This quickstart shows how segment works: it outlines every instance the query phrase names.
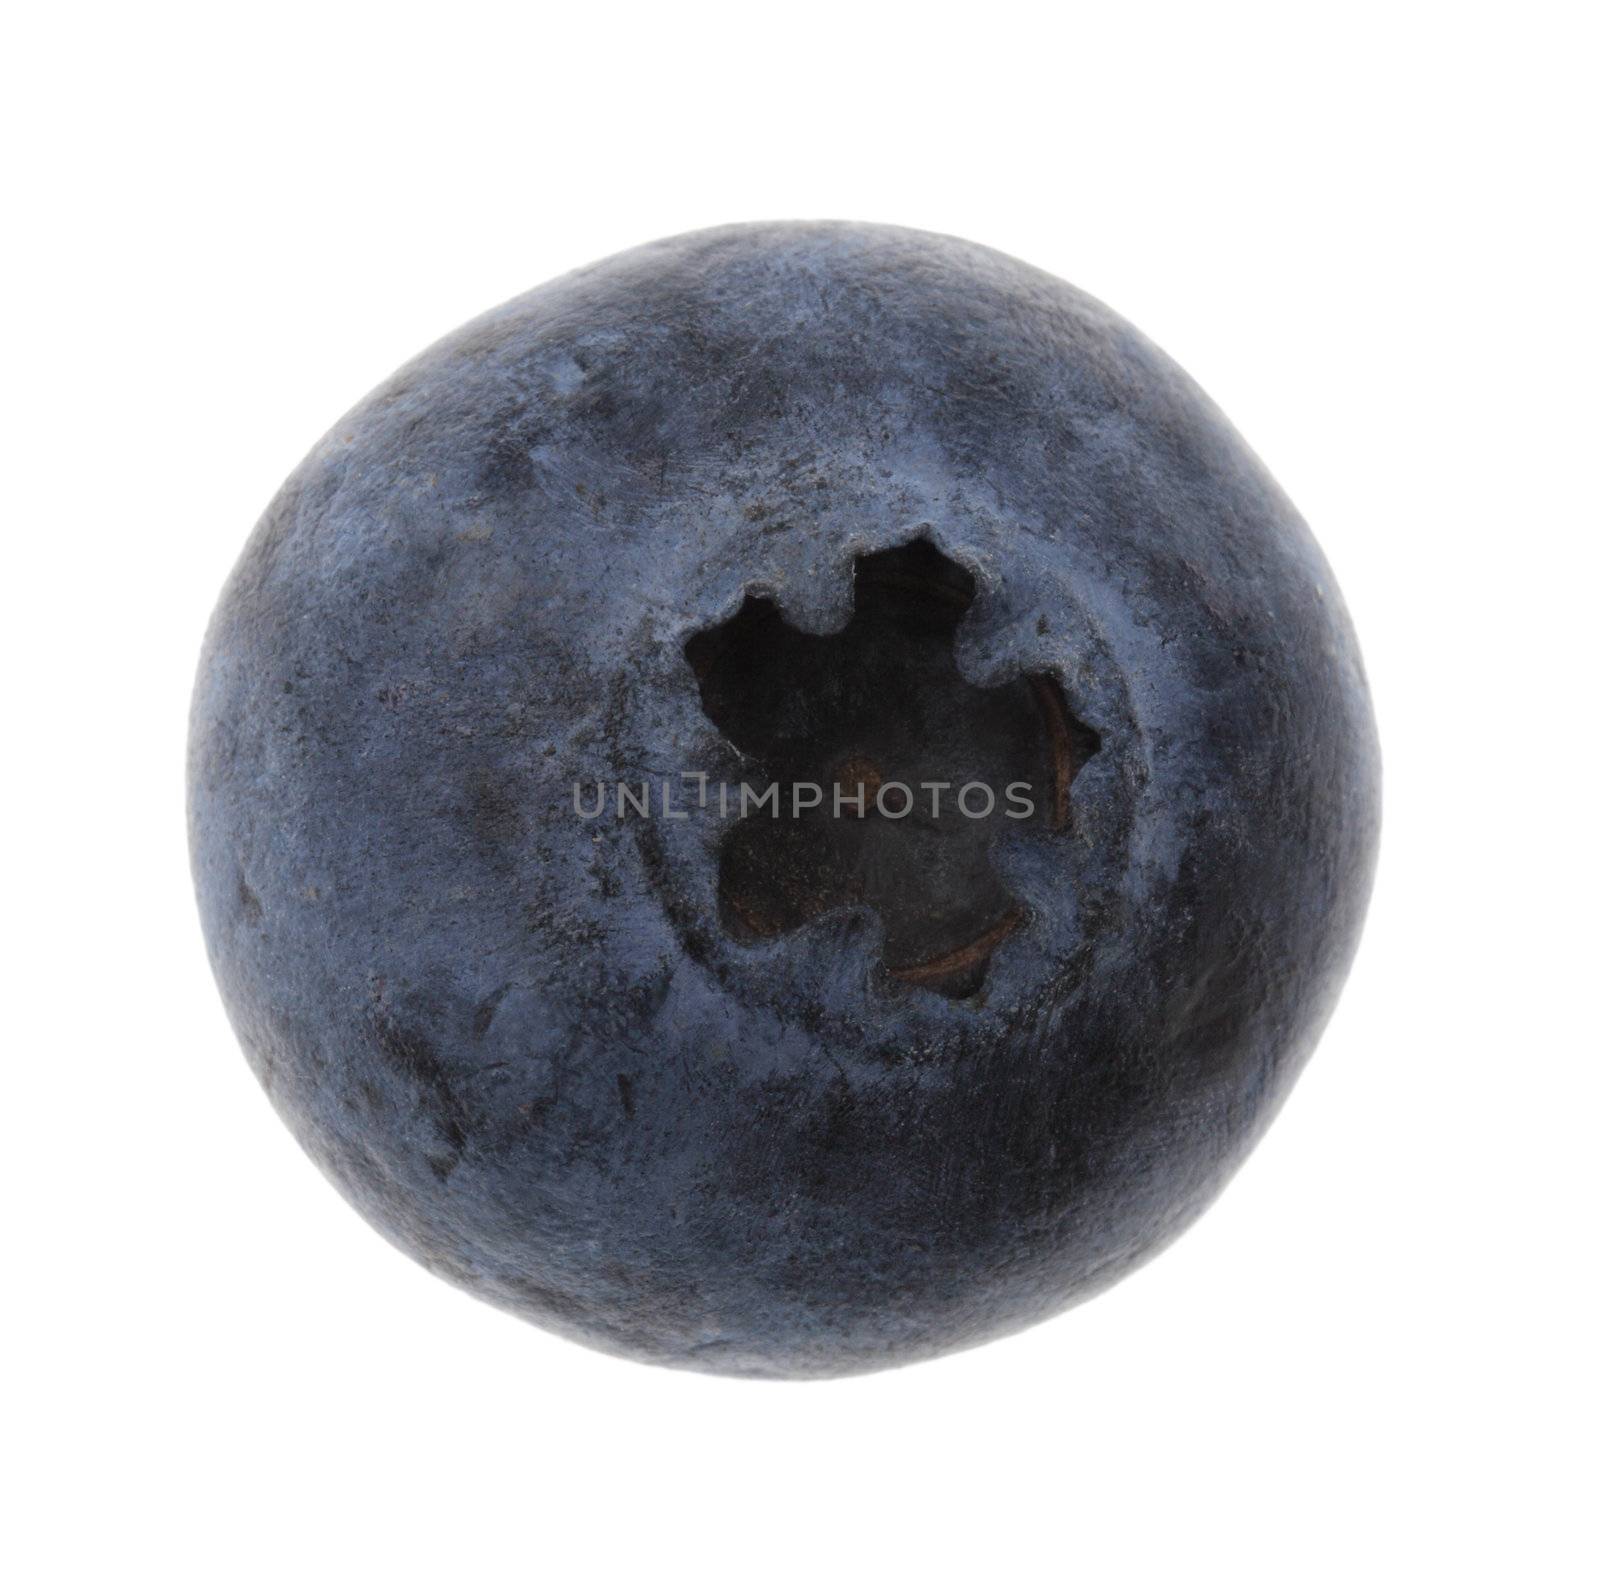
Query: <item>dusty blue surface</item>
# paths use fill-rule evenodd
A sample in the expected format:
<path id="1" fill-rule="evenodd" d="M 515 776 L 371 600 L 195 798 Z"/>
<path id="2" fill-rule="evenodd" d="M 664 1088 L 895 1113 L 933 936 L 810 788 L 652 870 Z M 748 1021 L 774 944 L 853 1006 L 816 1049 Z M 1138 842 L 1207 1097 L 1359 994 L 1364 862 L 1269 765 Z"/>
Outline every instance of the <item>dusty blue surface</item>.
<path id="1" fill-rule="evenodd" d="M 241 1042 L 266 1091 L 313 1158 L 378 1229 L 439 1274 L 552 1330 L 648 1360 L 725 1372 L 820 1375 L 866 1370 L 974 1343 L 1037 1320 L 1112 1282 L 1198 1215 L 1273 1115 L 1323 1026 L 1355 945 L 1376 852 L 1378 761 L 1366 687 L 1339 591 L 1304 525 L 1260 464 L 1188 378 L 1116 315 L 1056 279 L 975 245 L 891 228 L 797 224 L 725 228 L 658 243 L 564 277 L 480 318 L 415 359 L 331 430 L 267 509 L 225 591 L 206 641 L 194 702 L 189 779 L 194 867 L 213 967 Z M 738 945 L 718 923 L 715 814 L 680 823 L 575 818 L 571 784 L 700 769 L 737 781 L 741 763 L 704 714 L 683 644 L 762 589 L 803 629 L 836 630 L 848 616 L 854 557 L 926 535 L 979 581 L 957 656 L 975 684 L 1045 670 L 1103 744 L 1073 785 L 1070 829 L 1007 840 L 995 862 L 1031 919 L 996 955 L 979 1000 L 957 1002 L 884 976 L 870 916 L 834 917 L 758 946 Z"/>

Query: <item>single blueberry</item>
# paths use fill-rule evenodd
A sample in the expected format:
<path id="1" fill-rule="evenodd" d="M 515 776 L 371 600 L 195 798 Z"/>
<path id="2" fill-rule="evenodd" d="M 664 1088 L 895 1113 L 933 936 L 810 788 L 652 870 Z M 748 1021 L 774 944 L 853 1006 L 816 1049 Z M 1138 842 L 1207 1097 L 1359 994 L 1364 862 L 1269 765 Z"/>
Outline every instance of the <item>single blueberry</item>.
<path id="1" fill-rule="evenodd" d="M 772 223 L 665 240 L 569 275 L 476 320 L 405 367 L 326 436 L 270 505 L 226 587 L 206 641 L 194 700 L 188 777 L 192 850 L 206 940 L 231 1019 L 262 1084 L 312 1157 L 378 1229 L 437 1273 L 551 1330 L 643 1360 L 729 1373 L 814 1377 L 874 1369 L 973 1344 L 1041 1319 L 1113 1282 L 1186 1226 L 1225 1183 L 1280 1104 L 1324 1025 L 1354 950 L 1376 855 L 1379 756 L 1357 646 L 1332 577 L 1299 516 L 1222 417 L 1180 370 L 1107 309 L 1057 280 L 976 245 L 890 227 Z"/>

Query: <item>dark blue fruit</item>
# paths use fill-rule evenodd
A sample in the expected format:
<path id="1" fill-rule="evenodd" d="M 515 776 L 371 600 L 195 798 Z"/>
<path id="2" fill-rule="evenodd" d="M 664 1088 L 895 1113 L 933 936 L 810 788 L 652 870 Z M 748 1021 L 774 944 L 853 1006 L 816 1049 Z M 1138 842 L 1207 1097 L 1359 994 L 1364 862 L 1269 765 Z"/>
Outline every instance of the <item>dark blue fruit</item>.
<path id="1" fill-rule="evenodd" d="M 229 1012 L 252 1066 L 307 1151 L 377 1228 L 435 1272 L 547 1328 L 642 1360 L 733 1373 L 813 1377 L 874 1369 L 973 1344 L 1039 1320 L 1115 1281 L 1198 1215 L 1269 1123 L 1317 1038 L 1351 959 L 1371 881 L 1378 822 L 1378 751 L 1356 644 L 1332 577 L 1298 515 L 1217 411 L 1172 363 L 1097 302 L 1009 258 L 947 238 L 863 225 L 756 225 L 673 238 L 579 271 L 482 317 L 409 364 L 334 429 L 281 490 L 240 559 L 207 636 L 194 702 L 189 775 L 192 849 L 206 938 Z"/>

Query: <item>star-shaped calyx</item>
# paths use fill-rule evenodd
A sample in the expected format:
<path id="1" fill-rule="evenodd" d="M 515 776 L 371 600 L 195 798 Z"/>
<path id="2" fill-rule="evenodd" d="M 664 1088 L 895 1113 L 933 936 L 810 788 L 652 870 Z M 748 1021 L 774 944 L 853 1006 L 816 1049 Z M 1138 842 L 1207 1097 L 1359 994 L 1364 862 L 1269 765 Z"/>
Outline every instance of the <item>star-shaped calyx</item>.
<path id="1" fill-rule="evenodd" d="M 952 651 L 957 628 L 975 598 L 973 577 L 924 538 L 904 546 L 856 559 L 853 615 L 840 633 L 819 637 L 791 627 L 770 599 L 751 597 L 727 623 L 695 634 L 686 646 L 707 716 L 754 767 L 744 780 L 756 796 L 778 786 L 778 800 L 747 811 L 727 830 L 720 853 L 719 892 L 724 929 L 744 942 L 786 934 L 831 909 L 864 904 L 882 921 L 884 967 L 897 978 L 961 999 L 979 991 L 993 953 L 1025 917 L 991 863 L 991 846 L 1001 829 L 1047 831 L 1068 824 L 1068 789 L 1081 763 L 1098 748 L 1098 737 L 1073 717 L 1054 678 L 1036 673 L 983 689 L 961 676 Z"/>

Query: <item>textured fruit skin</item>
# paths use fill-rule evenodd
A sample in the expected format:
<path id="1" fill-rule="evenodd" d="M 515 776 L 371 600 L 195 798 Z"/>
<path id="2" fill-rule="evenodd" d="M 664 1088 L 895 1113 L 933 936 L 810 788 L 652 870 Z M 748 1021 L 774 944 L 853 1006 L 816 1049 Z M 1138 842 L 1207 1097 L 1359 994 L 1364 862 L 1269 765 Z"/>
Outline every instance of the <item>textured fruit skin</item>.
<path id="1" fill-rule="evenodd" d="M 1356 642 L 1328 566 L 1284 495 L 1196 385 L 1124 321 L 1066 284 L 984 247 L 902 229 L 834 224 L 756 224 L 671 238 L 570 274 L 476 320 L 405 367 L 328 433 L 270 505 L 227 584 L 203 647 L 188 764 L 192 853 L 205 936 L 230 1017 L 262 1085 L 310 1155 L 377 1229 L 437 1273 L 543 1327 L 646 1361 L 727 1373 L 818 1377 L 870 1370 L 968 1346 L 1040 1320 L 1110 1284 L 1181 1231 L 1216 1194 L 1273 1116 L 1323 1027 L 1351 959 L 1370 888 L 1378 826 L 1378 748 Z M 697 769 L 737 782 L 741 763 L 703 712 L 684 644 L 761 590 L 801 629 L 837 631 L 850 613 L 853 559 L 922 535 L 978 581 L 956 657 L 975 684 L 1048 670 L 1102 746 L 1074 782 L 1068 829 L 1004 840 L 995 863 L 1029 913 L 972 1000 L 952 1000 L 885 975 L 870 913 L 840 914 L 752 946 L 722 931 L 716 902 L 719 817 L 578 819 L 571 786 Z"/>

